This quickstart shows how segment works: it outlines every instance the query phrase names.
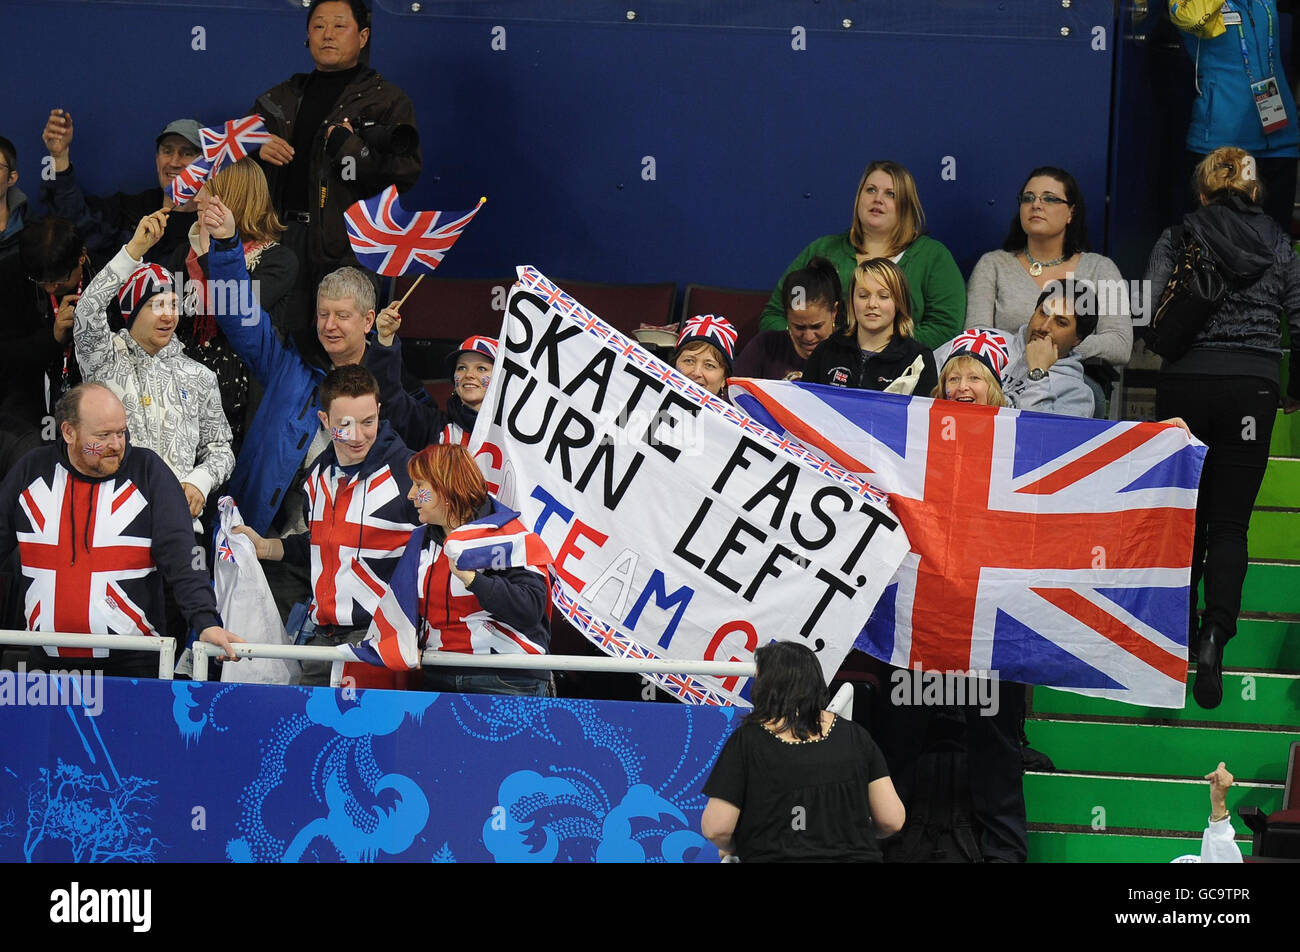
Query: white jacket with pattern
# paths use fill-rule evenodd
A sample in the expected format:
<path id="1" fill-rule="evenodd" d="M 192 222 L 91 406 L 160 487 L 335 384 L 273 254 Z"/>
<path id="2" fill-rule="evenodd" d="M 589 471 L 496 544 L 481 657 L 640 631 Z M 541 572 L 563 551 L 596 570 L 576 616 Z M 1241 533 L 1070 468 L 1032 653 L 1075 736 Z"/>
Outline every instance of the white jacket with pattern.
<path id="1" fill-rule="evenodd" d="M 180 482 L 192 484 L 206 497 L 229 478 L 236 460 L 231 448 L 231 431 L 223 413 L 215 374 L 202 364 L 184 355 L 181 342 L 174 336 L 157 354 L 150 356 L 124 329 L 112 334 L 107 323 L 107 306 L 139 263 L 123 248 L 92 280 L 77 303 L 74 322 L 75 352 L 84 380 L 105 383 L 124 403 L 132 443 L 155 451 L 163 458 Z"/>

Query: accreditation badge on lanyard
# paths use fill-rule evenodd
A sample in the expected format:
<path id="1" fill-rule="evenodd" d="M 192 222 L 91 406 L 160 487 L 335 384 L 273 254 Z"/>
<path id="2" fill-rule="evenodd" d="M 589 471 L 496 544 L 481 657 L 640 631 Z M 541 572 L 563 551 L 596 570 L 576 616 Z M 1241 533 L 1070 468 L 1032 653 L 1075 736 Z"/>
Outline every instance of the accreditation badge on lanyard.
<path id="1" fill-rule="evenodd" d="M 1245 70 L 1264 133 L 1268 135 L 1285 128 L 1289 121 L 1281 95 L 1274 67 L 1275 36 L 1272 10 L 1267 2 L 1261 4 L 1268 19 L 1268 73 L 1263 79 L 1256 81 L 1252 72 L 1242 16 L 1233 2 L 1225 2 L 1222 8 L 1224 23 L 1236 27 Z"/>
<path id="2" fill-rule="evenodd" d="M 1251 88 L 1255 103 L 1265 134 L 1271 134 L 1287 127 L 1288 120 L 1276 78 L 1269 77 L 1253 84 Z"/>

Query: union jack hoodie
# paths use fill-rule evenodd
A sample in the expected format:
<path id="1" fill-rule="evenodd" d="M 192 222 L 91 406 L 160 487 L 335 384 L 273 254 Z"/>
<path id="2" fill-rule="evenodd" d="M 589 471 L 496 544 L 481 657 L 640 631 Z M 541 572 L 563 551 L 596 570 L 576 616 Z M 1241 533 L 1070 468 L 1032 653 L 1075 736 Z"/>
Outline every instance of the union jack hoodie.
<path id="1" fill-rule="evenodd" d="M 405 467 L 412 454 L 385 420 L 381 421 L 376 439 L 362 463 L 344 468 L 339 464 L 333 442 L 313 461 L 303 487 L 305 493 L 304 512 L 309 531 L 283 538 L 284 561 L 310 566 L 312 601 L 309 617 L 316 625 L 349 628 L 367 628 L 413 530 L 420 525 L 416 509 L 407 496 L 412 483 Z"/>
<path id="2" fill-rule="evenodd" d="M 62 440 L 25 455 L 0 485 L 0 562 L 16 547 L 21 567 L 25 630 L 42 632 L 171 636 L 183 639 L 186 633 L 165 631 L 164 582 L 170 586 L 184 620 L 195 631 L 222 624 L 208 576 L 195 552 L 195 541 L 185 495 L 168 465 L 152 450 L 127 445 L 116 474 L 100 477 L 86 476 L 72 467 Z M 66 657 L 107 657 L 107 649 L 45 648 L 50 655 Z"/>

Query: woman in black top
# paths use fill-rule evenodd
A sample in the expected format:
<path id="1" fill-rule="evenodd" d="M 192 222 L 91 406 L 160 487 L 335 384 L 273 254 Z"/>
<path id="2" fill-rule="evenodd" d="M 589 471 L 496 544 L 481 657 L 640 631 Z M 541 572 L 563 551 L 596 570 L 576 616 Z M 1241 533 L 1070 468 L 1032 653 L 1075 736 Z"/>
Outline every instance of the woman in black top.
<path id="1" fill-rule="evenodd" d="M 1190 586 L 1190 644 L 1197 644 L 1197 584 L 1204 578 L 1205 611 L 1200 621 L 1194 698 L 1202 708 L 1216 708 L 1222 699 L 1222 656 L 1225 643 L 1235 634 L 1247 564 L 1247 528 L 1268 460 L 1270 438 L 1279 402 L 1282 321 L 1290 320 L 1293 370 L 1281 407 L 1288 413 L 1300 408 L 1300 263 L 1285 232 L 1258 206 L 1262 196 L 1254 158 L 1239 148 L 1225 147 L 1211 152 L 1198 166 L 1193 180 L 1202 206 L 1184 218 L 1184 227 L 1213 257 L 1230 283 L 1220 303 L 1184 355 L 1163 364 L 1157 381 L 1156 416 L 1181 416 L 1195 435 L 1209 446 L 1199 486 Z M 1152 301 L 1159 301 L 1180 255 L 1167 229 L 1154 247 L 1147 271 Z"/>
<path id="2" fill-rule="evenodd" d="M 876 839 L 899 831 L 904 823 L 904 808 L 895 791 L 882 755 L 865 728 L 824 710 L 828 694 L 817 655 L 799 643 L 777 641 L 760 648 L 754 654 L 757 671 L 753 689 L 754 710 L 728 739 L 703 790 L 709 798 L 701 820 L 702 833 L 725 854 L 736 853 L 743 861 L 882 861 Z"/>
<path id="3" fill-rule="evenodd" d="M 808 359 L 802 378 L 804 382 L 905 394 L 928 394 L 938 382 L 933 352 L 915 339 L 910 311 L 911 297 L 906 278 L 894 262 L 885 258 L 874 258 L 861 262 L 854 270 L 846 312 L 846 326 L 822 342 Z"/>

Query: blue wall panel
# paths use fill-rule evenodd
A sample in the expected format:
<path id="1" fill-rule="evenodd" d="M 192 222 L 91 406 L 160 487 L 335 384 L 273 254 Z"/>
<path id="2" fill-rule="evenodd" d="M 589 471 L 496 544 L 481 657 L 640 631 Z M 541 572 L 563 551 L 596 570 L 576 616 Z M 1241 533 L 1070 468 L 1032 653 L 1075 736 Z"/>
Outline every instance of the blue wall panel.
<path id="1" fill-rule="evenodd" d="M 1069 9 L 1039 0 L 894 2 L 544 3 L 475 3 L 381 4 L 375 12 L 373 64 L 405 89 L 416 103 L 426 165 L 407 207 L 466 209 L 483 193 L 490 201 L 443 267 L 445 276 L 496 276 L 525 261 L 559 277 L 614 281 L 676 280 L 749 287 L 770 287 L 796 252 L 812 238 L 847 227 L 855 182 L 868 159 L 892 156 L 914 170 L 934 235 L 949 245 L 964 269 L 1001 240 L 1025 172 L 1037 164 L 1060 164 L 1076 172 L 1090 201 L 1090 227 L 1102 244 L 1115 13 L 1107 0 L 1076 0 Z M 224 4 L 19 2 L 8 4 L 7 104 L 0 129 L 19 143 L 24 188 L 34 196 L 42 150 L 38 134 L 50 106 L 65 105 L 77 121 L 73 163 L 91 190 L 141 189 L 151 183 L 151 137 L 173 115 L 192 112 L 209 123 L 242 114 L 259 92 L 311 63 L 302 45 L 304 16 L 285 1 L 245 0 Z M 794 26 L 807 26 L 806 50 L 792 50 Z M 493 26 L 505 27 L 506 50 L 492 50 Z M 206 51 L 190 49 L 195 26 L 205 29 Z M 644 156 L 655 158 L 655 181 L 642 180 Z M 941 177 L 945 156 L 955 159 L 956 180 Z M 621 19 L 629 6 L 639 11 L 635 23 Z"/>
<path id="2" fill-rule="evenodd" d="M 0 714 L 0 861 L 558 861 L 717 861 L 717 852 L 699 833 L 703 783 L 731 729 L 734 710 L 674 705 L 360 691 L 350 700 L 333 689 L 134 681 L 107 677 L 100 697 L 88 694 L 95 717 L 79 706 L 16 706 L 11 685 Z M 29 684 L 22 698 L 35 699 Z"/>

